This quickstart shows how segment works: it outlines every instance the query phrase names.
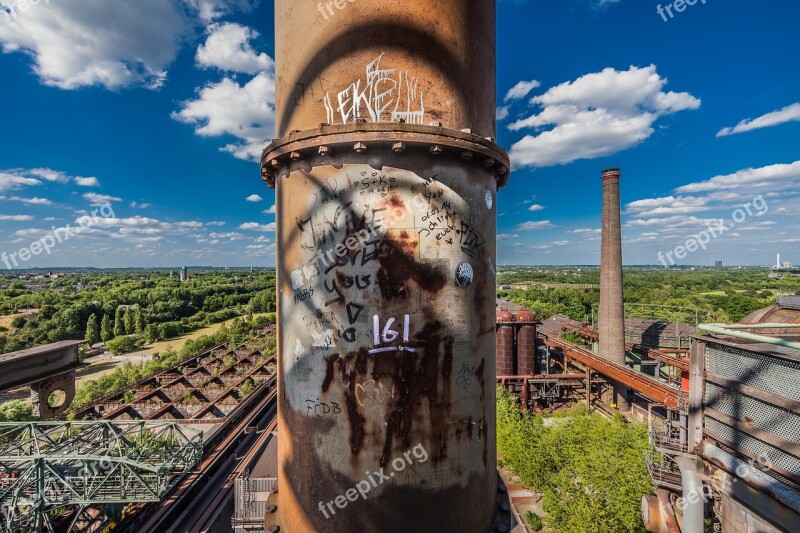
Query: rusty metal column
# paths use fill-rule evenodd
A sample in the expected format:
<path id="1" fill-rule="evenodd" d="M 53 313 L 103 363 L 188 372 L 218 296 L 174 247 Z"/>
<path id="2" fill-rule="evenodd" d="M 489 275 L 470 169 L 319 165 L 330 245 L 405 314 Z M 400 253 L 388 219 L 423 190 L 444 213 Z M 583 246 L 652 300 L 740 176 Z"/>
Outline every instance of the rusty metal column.
<path id="1" fill-rule="evenodd" d="M 490 531 L 508 510 L 505 503 L 498 512 L 495 445 L 495 317 L 496 193 L 508 178 L 508 156 L 495 142 L 495 0 L 276 0 L 276 114 L 278 138 L 263 152 L 262 176 L 277 191 L 279 318 L 279 511 L 283 529 L 290 532 Z"/>

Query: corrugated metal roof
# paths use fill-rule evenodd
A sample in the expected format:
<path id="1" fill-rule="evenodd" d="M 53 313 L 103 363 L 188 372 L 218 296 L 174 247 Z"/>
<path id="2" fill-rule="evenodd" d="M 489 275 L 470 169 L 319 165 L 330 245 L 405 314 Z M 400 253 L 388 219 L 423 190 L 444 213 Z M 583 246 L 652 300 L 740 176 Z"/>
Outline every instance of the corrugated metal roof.
<path id="1" fill-rule="evenodd" d="M 261 455 L 253 466 L 248 477 L 255 479 L 268 478 L 274 478 L 278 477 L 278 440 L 277 435 L 269 440 L 269 442 Z"/>

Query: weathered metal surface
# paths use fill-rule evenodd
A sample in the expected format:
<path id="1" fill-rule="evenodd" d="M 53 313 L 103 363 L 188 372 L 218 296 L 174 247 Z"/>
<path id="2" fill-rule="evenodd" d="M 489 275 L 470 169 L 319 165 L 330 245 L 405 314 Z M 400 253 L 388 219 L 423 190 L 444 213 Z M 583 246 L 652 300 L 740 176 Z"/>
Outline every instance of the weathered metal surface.
<path id="1" fill-rule="evenodd" d="M 289 531 L 490 531 L 497 516 L 494 397 L 496 193 L 508 178 L 509 158 L 491 139 L 495 131 L 495 8 L 493 0 L 360 0 L 301 5 L 295 0 L 276 1 L 276 116 L 279 139 L 267 148 L 262 159 L 262 178 L 277 190 L 279 318 L 279 513 L 282 528 Z"/>
<path id="2" fill-rule="evenodd" d="M 345 0 L 315 2 L 308 0 L 276 0 L 276 114 L 277 136 L 281 138 L 291 131 L 311 129 L 320 123 L 347 124 L 362 119 L 372 122 L 405 122 L 411 124 L 441 123 L 446 127 L 458 130 L 468 128 L 483 136 L 495 136 L 495 0 Z"/>
<path id="3" fill-rule="evenodd" d="M 347 164 L 331 164 L 330 157 L 301 158 L 283 168 L 278 176 L 280 322 L 281 370 L 281 519 L 289 530 L 341 531 L 345 524 L 360 531 L 439 530 L 491 525 L 495 498 L 494 383 L 494 249 L 496 176 L 486 167 L 452 158 L 440 158 L 419 147 L 395 154 L 390 143 L 374 143 L 362 154 L 346 154 Z M 368 499 L 344 500 L 348 490 L 371 477 L 364 473 L 373 472 Z M 375 486 L 381 468 L 391 479 Z M 452 512 L 455 501 L 471 512 Z"/>
<path id="4" fill-rule="evenodd" d="M 515 375 L 514 362 L 514 325 L 515 319 L 512 313 L 505 311 L 498 311 L 496 315 L 497 328 L 496 335 L 496 371 L 498 375 Z"/>
<path id="5" fill-rule="evenodd" d="M 636 371 L 628 367 L 610 361 L 589 351 L 561 340 L 556 336 L 539 331 L 538 335 L 549 348 L 556 348 L 583 364 L 625 386 L 629 387 L 644 396 L 671 408 L 686 408 L 687 392 L 672 387 L 666 383 Z"/>
<path id="6" fill-rule="evenodd" d="M 54 375 L 76 369 L 81 366 L 78 356 L 78 346 L 85 341 L 62 341 L 54 343 L 10 353 L 0 356 L 0 391 L 33 383 L 50 378 Z"/>
<path id="7" fill-rule="evenodd" d="M 517 374 L 524 376 L 528 376 L 536 374 L 536 318 L 534 314 L 528 311 L 523 311 L 517 314 Z"/>

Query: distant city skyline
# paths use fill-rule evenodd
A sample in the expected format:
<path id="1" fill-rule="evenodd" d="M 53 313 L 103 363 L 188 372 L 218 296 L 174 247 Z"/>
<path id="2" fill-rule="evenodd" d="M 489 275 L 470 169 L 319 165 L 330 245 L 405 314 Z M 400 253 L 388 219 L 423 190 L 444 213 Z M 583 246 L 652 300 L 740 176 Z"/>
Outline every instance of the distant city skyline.
<path id="1" fill-rule="evenodd" d="M 758 5 L 742 0 L 710 3 L 662 18 L 653 3 L 630 0 L 498 0 L 497 141 L 510 151 L 514 167 L 510 182 L 498 195 L 498 264 L 561 265 L 598 264 L 600 256 L 600 171 L 606 167 L 622 168 L 623 260 L 626 265 L 659 265 L 659 252 L 679 258 L 692 237 L 721 223 L 731 228 L 678 261 L 681 265 L 770 266 L 779 249 L 784 262 L 800 261 L 800 73 L 793 65 L 800 4 L 786 2 Z M 4 109 L 0 143 L 0 252 L 17 253 L 18 267 L 147 267 L 194 264 L 274 266 L 275 194 L 261 183 L 257 158 L 274 134 L 274 18 L 271 0 L 143 0 L 123 3 L 62 0 L 22 6 L 12 0 L 0 0 L 0 71 L 7 82 L 0 85 Z M 42 251 L 37 245 L 107 204 L 115 216 L 101 218 L 81 232 Z M 768 208 L 737 220 L 735 213 L 760 196 Z"/>

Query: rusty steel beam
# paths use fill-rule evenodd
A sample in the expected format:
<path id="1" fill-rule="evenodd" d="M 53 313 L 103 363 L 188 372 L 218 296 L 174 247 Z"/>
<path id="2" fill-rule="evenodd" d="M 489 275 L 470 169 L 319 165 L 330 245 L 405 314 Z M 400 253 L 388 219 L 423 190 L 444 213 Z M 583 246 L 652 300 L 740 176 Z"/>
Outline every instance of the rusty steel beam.
<path id="1" fill-rule="evenodd" d="M 670 366 L 680 369 L 687 372 L 690 370 L 690 363 L 688 358 L 682 359 L 669 355 L 668 353 L 662 350 L 651 348 L 649 348 L 631 343 L 626 343 L 626 348 L 627 350 L 647 357 L 653 360 L 660 361 L 664 364 Z"/>
<path id="2" fill-rule="evenodd" d="M 680 353 L 686 353 L 689 351 L 684 349 L 668 350 L 670 351 L 642 346 L 629 342 L 625 342 L 625 349 L 632 352 L 660 361 L 666 365 L 675 367 L 689 372 L 689 359 L 680 359 L 670 355 L 671 352 Z M 577 327 L 562 326 L 562 331 L 570 331 L 575 332 L 587 339 L 593 340 L 597 340 L 598 335 L 588 324 Z"/>
<path id="3" fill-rule="evenodd" d="M 633 389 L 637 392 L 651 399 L 668 407 L 677 409 L 685 407 L 686 398 L 684 393 L 660 381 L 622 365 L 612 362 L 589 351 L 548 335 L 540 332 L 539 336 L 543 339 L 546 345 L 552 348 L 557 348 L 566 354 L 599 373 L 604 375 L 613 380 Z"/>
<path id="4" fill-rule="evenodd" d="M 280 392 L 279 397 L 279 512 L 282 531 L 491 531 L 511 515 L 505 510 L 496 511 L 495 390 L 495 288 L 497 191 L 509 178 L 509 159 L 495 141 L 495 0 L 363 0 L 299 6 L 297 0 L 276 0 L 276 139 L 262 154 L 262 179 L 276 189 Z M 374 474 L 382 471 L 391 476 L 390 483 Z M 369 494 L 353 493 L 358 485 Z"/>

